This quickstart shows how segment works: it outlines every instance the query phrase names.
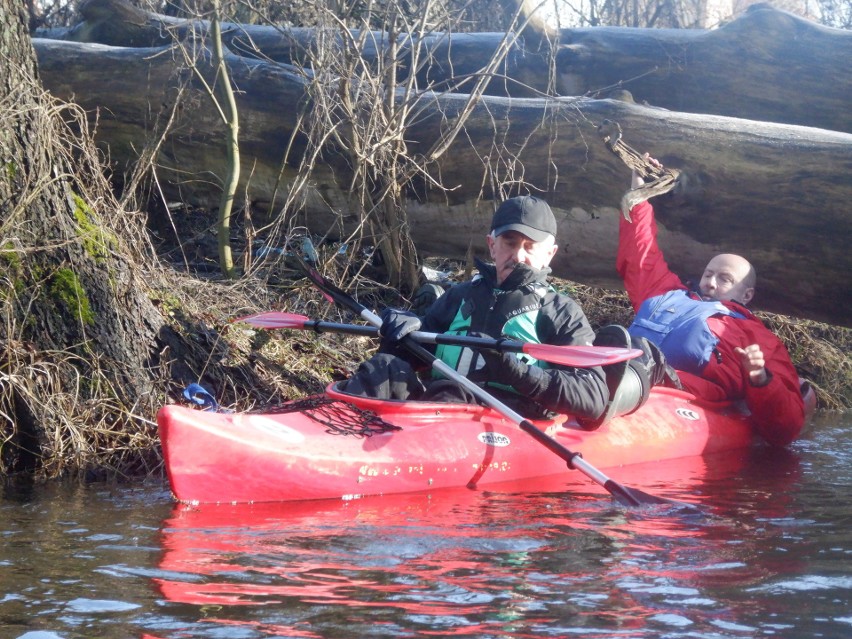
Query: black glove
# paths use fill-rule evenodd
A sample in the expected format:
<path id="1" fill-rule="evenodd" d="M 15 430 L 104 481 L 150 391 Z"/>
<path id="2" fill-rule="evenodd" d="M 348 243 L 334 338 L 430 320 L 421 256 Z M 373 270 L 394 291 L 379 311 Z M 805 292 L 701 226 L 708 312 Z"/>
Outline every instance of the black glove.
<path id="1" fill-rule="evenodd" d="M 468 376 L 471 380 L 480 383 L 490 382 L 510 386 L 520 393 L 527 395 L 536 395 L 547 387 L 547 377 L 545 372 L 537 366 L 531 366 L 519 360 L 515 353 L 501 353 L 494 350 L 484 349 L 479 352 L 479 361 L 483 361 L 483 366 L 472 371 Z"/>
<path id="2" fill-rule="evenodd" d="M 421 321 L 419 317 L 413 313 L 397 309 L 387 308 L 382 311 L 381 316 L 383 322 L 379 330 L 381 341 L 383 346 L 396 346 L 398 342 L 412 332 L 420 329 L 421 325 Z"/>

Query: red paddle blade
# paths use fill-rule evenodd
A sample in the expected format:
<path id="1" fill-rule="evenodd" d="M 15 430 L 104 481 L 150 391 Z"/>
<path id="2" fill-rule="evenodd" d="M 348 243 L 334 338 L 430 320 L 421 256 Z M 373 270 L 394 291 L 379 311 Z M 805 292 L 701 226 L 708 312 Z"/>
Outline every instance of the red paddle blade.
<path id="1" fill-rule="evenodd" d="M 304 328 L 306 322 L 310 321 L 308 317 L 300 315 L 275 311 L 268 311 L 235 319 L 234 321 L 245 323 L 257 328 L 272 329 L 299 329 Z"/>
<path id="2" fill-rule="evenodd" d="M 566 366 L 579 367 L 586 367 L 610 365 L 637 357 L 643 354 L 643 350 L 617 347 L 597 346 L 560 346 L 526 343 L 521 350 L 537 359 Z"/>

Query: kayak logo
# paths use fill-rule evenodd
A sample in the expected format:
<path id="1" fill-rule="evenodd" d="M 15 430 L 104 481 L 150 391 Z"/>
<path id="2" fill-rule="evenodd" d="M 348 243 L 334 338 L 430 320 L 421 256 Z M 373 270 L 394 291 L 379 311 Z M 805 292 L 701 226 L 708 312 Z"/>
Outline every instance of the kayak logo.
<path id="1" fill-rule="evenodd" d="M 478 435 L 478 440 L 487 445 L 498 447 L 505 447 L 510 445 L 510 440 L 508 436 L 499 433 L 491 432 L 483 432 Z"/>
<path id="2" fill-rule="evenodd" d="M 679 408 L 675 410 L 678 416 L 691 421 L 697 421 L 701 418 L 695 411 L 685 408 Z"/>

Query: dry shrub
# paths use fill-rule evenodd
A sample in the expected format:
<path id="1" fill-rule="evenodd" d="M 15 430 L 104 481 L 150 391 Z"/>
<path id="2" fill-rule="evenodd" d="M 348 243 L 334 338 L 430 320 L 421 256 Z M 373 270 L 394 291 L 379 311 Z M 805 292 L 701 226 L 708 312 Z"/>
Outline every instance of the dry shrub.
<path id="1" fill-rule="evenodd" d="M 247 278 L 234 282 L 205 279 L 184 273 L 171 273 L 167 287 L 155 293 L 155 302 L 159 305 L 171 328 L 181 339 L 174 344 L 171 356 L 171 394 L 177 398 L 185 385 L 191 382 L 201 383 L 224 407 L 240 410 L 253 410 L 308 394 L 321 392 L 330 381 L 346 378 L 374 344 L 371 340 L 296 330 L 267 331 L 236 322 L 239 317 L 267 310 L 278 310 L 330 321 L 352 321 L 351 315 L 332 306 L 297 271 L 287 267 L 283 260 L 268 265 L 276 277 L 264 272 L 263 279 Z"/>
<path id="2" fill-rule="evenodd" d="M 786 345 L 801 377 L 807 379 L 815 387 L 820 408 L 830 410 L 844 410 L 852 407 L 852 361 L 848 355 L 852 350 L 852 330 L 807 320 L 802 320 L 781 315 L 758 312 L 758 316 L 773 330 Z"/>
<path id="3" fill-rule="evenodd" d="M 15 415 L 3 414 L 6 425 L 0 461 L 0 474 L 8 474 L 10 469 L 33 471 L 37 477 L 49 478 L 82 473 L 88 476 L 148 476 L 159 472 L 162 462 L 158 453 L 158 437 L 155 423 L 114 398 L 118 396 L 100 362 L 82 361 L 69 351 L 36 351 L 21 342 L 5 341 L 2 356 L 6 373 L 0 377 L 0 406 L 14 408 Z M 24 415 L 40 415 L 39 434 L 20 431 L 18 421 Z"/>

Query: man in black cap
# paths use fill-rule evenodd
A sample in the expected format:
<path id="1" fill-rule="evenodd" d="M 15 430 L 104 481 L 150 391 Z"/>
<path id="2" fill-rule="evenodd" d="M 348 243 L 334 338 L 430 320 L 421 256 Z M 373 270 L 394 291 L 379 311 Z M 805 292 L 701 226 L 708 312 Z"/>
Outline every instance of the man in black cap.
<path id="1" fill-rule="evenodd" d="M 440 333 L 474 334 L 556 345 L 591 345 L 595 336 L 583 311 L 574 299 L 557 291 L 547 283 L 550 262 L 558 248 L 555 242 L 556 222 L 550 206 L 541 198 L 520 195 L 503 202 L 494 214 L 486 241 L 494 264 L 476 263 L 480 273 L 469 281 L 453 286 L 430 306 L 422 319 L 410 312 L 387 308 L 383 314 L 382 343 L 379 353 L 363 364 L 344 388 L 345 392 L 387 399 L 417 399 L 474 401 L 465 390 L 448 380 L 421 380 L 411 368 L 423 366 L 400 347 L 399 340 L 415 330 Z M 437 345 L 436 356 L 523 414 L 534 417 L 556 412 L 594 419 L 603 412 L 609 398 L 609 393 L 602 369 L 561 367 L 535 360 L 524 354 L 477 351 L 456 346 Z"/>

